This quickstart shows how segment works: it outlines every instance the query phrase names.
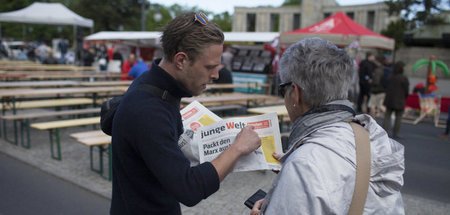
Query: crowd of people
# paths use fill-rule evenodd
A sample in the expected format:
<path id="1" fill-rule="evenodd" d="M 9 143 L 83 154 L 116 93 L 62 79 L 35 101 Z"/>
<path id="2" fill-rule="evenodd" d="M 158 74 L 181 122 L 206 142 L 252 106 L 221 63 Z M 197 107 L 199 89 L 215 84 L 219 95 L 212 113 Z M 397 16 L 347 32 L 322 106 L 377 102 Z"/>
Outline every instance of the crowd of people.
<path id="1" fill-rule="evenodd" d="M 409 92 L 409 82 L 407 77 L 403 75 L 403 72 L 405 64 L 403 62 L 399 61 L 392 65 L 392 59 L 383 55 L 376 56 L 370 52 L 366 52 L 366 58 L 359 65 L 358 73 L 359 75 L 359 84 L 360 90 L 356 106 L 359 113 L 368 113 L 374 118 L 377 116 L 384 116 L 383 128 L 388 132 L 391 122 L 391 117 L 392 113 L 395 113 L 395 119 L 394 128 L 391 136 L 395 138 L 399 138 L 399 133 L 401 121 L 404 111 L 405 105 Z"/>

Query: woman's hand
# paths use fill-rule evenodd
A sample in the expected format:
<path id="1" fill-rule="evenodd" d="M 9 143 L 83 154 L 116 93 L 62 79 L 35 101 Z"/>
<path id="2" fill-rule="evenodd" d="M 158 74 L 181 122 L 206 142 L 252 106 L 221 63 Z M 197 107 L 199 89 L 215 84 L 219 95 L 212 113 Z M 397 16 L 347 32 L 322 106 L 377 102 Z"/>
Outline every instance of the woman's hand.
<path id="1" fill-rule="evenodd" d="M 272 155 L 276 160 L 278 160 L 285 155 L 283 154 L 285 153 L 278 153 L 274 152 Z"/>
<path id="2" fill-rule="evenodd" d="M 260 209 L 264 199 L 260 199 L 262 200 L 258 200 L 254 205 L 251 211 L 250 215 L 259 215 L 260 213 Z"/>
<path id="3" fill-rule="evenodd" d="M 277 153 L 275 152 L 271 155 L 277 160 L 278 160 L 285 155 L 283 154 L 285 153 Z M 275 173 L 278 174 L 279 172 L 279 170 L 271 170 Z"/>

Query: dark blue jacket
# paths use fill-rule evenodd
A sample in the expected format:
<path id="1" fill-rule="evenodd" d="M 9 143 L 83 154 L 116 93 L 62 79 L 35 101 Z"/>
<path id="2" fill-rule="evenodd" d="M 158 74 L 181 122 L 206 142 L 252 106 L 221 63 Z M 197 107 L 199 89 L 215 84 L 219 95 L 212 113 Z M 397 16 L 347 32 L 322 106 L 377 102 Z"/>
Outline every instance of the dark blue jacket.
<path id="1" fill-rule="evenodd" d="M 216 171 L 213 165 L 208 162 L 190 168 L 190 163 L 178 147 L 178 140 L 183 131 L 182 120 L 178 107 L 146 91 L 140 89 L 132 90 L 142 84 L 150 84 L 164 90 L 168 90 L 172 96 L 179 98 L 191 96 L 184 87 L 179 84 L 174 78 L 158 66 L 159 60 L 155 60 L 152 65 L 151 69 L 134 80 L 128 91 L 122 100 L 114 116 L 112 133 L 113 187 L 110 214 L 181 214 L 179 202 L 191 207 L 218 190 L 220 182 Z"/>

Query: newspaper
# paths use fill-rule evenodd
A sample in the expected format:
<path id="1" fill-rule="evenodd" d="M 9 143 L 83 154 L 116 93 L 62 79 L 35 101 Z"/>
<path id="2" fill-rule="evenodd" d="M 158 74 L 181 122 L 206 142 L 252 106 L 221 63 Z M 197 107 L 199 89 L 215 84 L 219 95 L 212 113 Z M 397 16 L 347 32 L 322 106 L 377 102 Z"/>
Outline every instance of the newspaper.
<path id="1" fill-rule="evenodd" d="M 248 155 L 240 158 L 234 167 L 233 172 L 260 170 L 281 170 L 281 165 L 272 155 L 273 152 L 282 153 L 282 148 L 277 113 L 270 113 L 262 115 L 250 117 L 234 118 L 226 119 L 210 125 L 199 128 L 194 137 L 195 142 L 198 144 L 198 151 L 200 162 L 201 163 L 214 160 L 217 156 L 228 148 L 234 141 L 237 134 L 247 125 L 253 125 L 254 129 L 261 139 L 261 147 Z"/>
<path id="2" fill-rule="evenodd" d="M 222 119 L 202 105 L 198 101 L 194 101 L 180 111 L 182 116 L 184 131 L 180 137 L 178 143 L 179 147 L 184 154 L 190 161 L 192 166 L 199 165 L 198 145 L 196 141 L 193 141 L 194 137 L 194 133 L 201 127 L 209 125 L 222 120 Z"/>
<path id="3" fill-rule="evenodd" d="M 233 172 L 260 170 L 280 170 L 281 166 L 277 160 L 272 155 L 273 152 L 282 153 L 281 140 L 277 114 L 273 113 L 251 117 L 231 118 L 223 120 L 198 102 L 194 101 L 180 111 L 183 121 L 184 132 L 180 137 L 178 143 L 181 150 L 190 161 L 192 166 L 208 161 L 214 160 L 217 156 L 228 148 L 234 141 L 238 133 L 247 125 L 253 125 L 254 129 L 261 139 L 261 147 L 250 154 L 240 158 L 234 167 Z"/>

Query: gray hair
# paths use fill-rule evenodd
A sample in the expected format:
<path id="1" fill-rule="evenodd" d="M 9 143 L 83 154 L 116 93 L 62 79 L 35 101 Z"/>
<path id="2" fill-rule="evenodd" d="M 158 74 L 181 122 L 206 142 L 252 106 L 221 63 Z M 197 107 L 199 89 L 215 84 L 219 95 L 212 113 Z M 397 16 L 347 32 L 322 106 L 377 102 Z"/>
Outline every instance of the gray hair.
<path id="1" fill-rule="evenodd" d="M 306 104 L 313 108 L 330 102 L 336 100 L 347 99 L 348 91 L 351 81 L 353 70 L 353 62 L 345 51 L 336 47 L 333 43 L 327 40 L 318 38 L 306 38 L 290 46 L 284 53 L 280 61 L 279 69 L 281 81 L 285 83 L 291 81 L 295 83 L 301 88 Z"/>

